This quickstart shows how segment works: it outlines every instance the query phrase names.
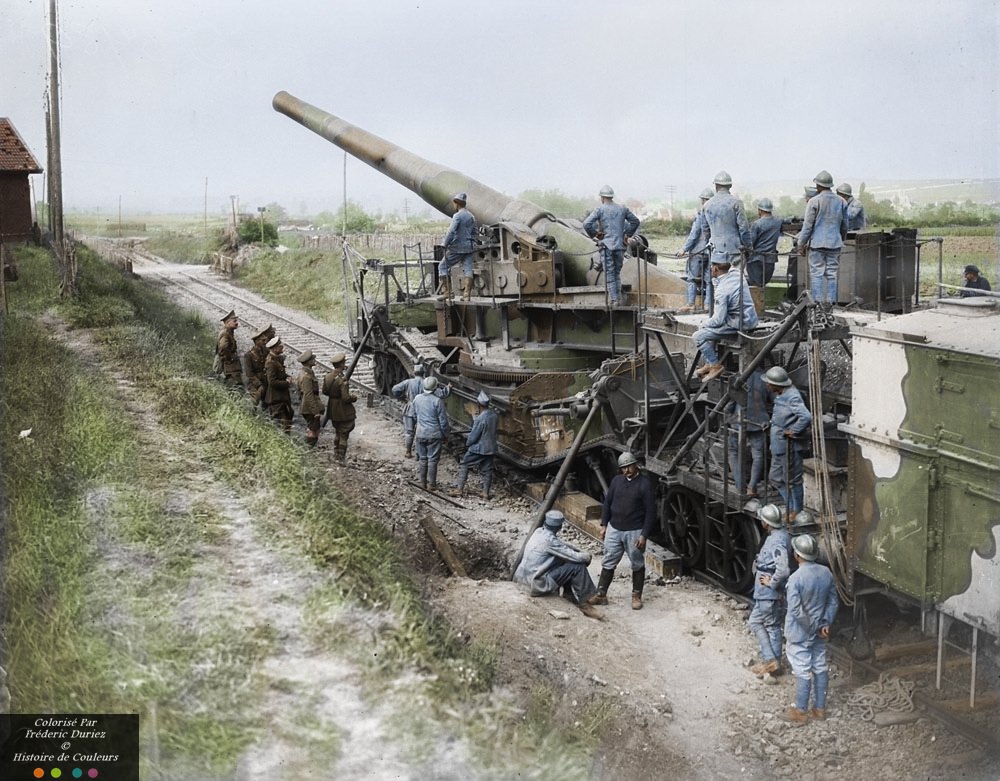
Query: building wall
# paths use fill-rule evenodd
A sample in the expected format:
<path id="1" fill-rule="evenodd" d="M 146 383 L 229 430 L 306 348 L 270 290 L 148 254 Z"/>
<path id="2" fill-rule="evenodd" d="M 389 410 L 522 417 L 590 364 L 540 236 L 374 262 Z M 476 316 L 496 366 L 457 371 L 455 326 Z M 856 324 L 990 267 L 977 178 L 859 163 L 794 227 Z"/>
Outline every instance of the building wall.
<path id="1" fill-rule="evenodd" d="M 27 173 L 0 173 L 0 233 L 4 242 L 30 240 L 32 223 L 31 212 L 31 196 Z"/>

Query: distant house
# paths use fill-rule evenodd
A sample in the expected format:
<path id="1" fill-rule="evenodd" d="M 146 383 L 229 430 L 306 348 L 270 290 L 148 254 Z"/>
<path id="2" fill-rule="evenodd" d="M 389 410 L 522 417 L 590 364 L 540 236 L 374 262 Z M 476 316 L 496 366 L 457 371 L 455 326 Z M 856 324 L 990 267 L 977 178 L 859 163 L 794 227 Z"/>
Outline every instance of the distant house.
<path id="1" fill-rule="evenodd" d="M 0 117 L 0 242 L 20 241 L 32 238 L 32 208 L 29 175 L 43 172 L 8 117 Z"/>

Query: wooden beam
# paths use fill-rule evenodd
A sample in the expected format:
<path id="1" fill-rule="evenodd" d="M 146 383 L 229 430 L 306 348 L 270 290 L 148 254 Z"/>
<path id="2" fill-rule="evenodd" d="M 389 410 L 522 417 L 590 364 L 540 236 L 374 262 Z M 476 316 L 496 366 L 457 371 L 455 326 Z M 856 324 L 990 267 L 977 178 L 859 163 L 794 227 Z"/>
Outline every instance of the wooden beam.
<path id="1" fill-rule="evenodd" d="M 917 655 L 927 655 L 936 656 L 937 648 L 937 639 L 929 638 L 920 641 L 895 645 L 887 645 L 876 647 L 873 657 L 878 661 L 887 661 Z"/>
<path id="2" fill-rule="evenodd" d="M 419 518 L 421 525 L 430 538 L 439 554 L 453 575 L 465 578 L 469 576 L 463 565 L 454 552 L 449 543 L 440 529 L 427 513 L 420 513 Z"/>

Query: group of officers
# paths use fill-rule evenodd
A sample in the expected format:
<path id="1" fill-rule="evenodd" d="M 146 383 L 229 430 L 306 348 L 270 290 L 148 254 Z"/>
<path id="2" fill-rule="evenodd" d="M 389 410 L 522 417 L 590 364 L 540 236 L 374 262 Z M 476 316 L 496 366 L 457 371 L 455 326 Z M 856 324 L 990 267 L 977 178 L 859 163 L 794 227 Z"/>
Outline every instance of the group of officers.
<path id="1" fill-rule="evenodd" d="M 252 336 L 253 347 L 240 359 L 235 332 L 239 325 L 238 315 L 232 310 L 221 319 L 223 325 L 216 342 L 214 369 L 229 386 L 246 390 L 254 407 L 266 410 L 285 432 L 290 431 L 294 414 L 291 389 L 298 387 L 299 412 L 306 425 L 306 444 L 316 446 L 321 429 L 329 422 L 335 433 L 334 447 L 336 461 L 345 464 L 349 437 L 356 424 L 356 395 L 351 391 L 344 352 L 336 352 L 330 358 L 331 370 L 325 374 L 321 384 L 315 374 L 316 356 L 308 349 L 296 356 L 302 370 L 292 379 L 285 368 L 284 345 L 271 324 Z M 451 431 L 443 400 L 451 393 L 451 385 L 442 386 L 434 376 L 425 376 L 425 366 L 417 364 L 412 377 L 392 387 L 392 394 L 404 401 L 403 419 L 405 456 L 417 458 L 417 481 L 424 490 L 437 491 L 437 472 L 443 441 Z M 481 499 L 490 500 L 497 441 L 498 414 L 490 407 L 488 395 L 481 391 L 476 400 L 478 409 L 466 438 L 466 451 L 459 465 L 455 483 L 448 492 L 462 497 L 470 470 L 479 470 L 482 482 Z M 320 392 L 328 398 L 323 404 Z"/>
<path id="2" fill-rule="evenodd" d="M 345 462 L 350 432 L 355 428 L 357 396 L 351 391 L 346 371 L 346 354 L 338 351 L 330 357 L 331 370 L 325 374 L 321 384 L 315 374 L 316 357 L 309 349 L 296 356 L 302 368 L 295 378 L 290 377 L 285 365 L 284 344 L 271 324 L 251 336 L 253 345 L 240 360 L 235 332 L 239 325 L 238 317 L 233 309 L 222 318 L 223 327 L 217 339 L 215 368 L 229 386 L 246 390 L 254 407 L 264 409 L 285 432 L 290 431 L 293 418 L 292 387 L 297 387 L 299 394 L 299 412 L 306 424 L 306 443 L 310 446 L 316 445 L 322 427 L 330 423 L 335 433 L 335 458 L 341 463 Z M 327 398 L 326 405 L 321 401 L 320 388 Z"/>

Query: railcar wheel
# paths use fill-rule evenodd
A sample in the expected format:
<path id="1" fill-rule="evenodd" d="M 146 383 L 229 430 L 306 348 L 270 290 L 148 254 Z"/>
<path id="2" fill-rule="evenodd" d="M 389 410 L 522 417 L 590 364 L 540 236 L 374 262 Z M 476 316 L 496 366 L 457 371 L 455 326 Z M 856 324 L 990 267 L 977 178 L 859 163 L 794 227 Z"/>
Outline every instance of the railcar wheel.
<path id="1" fill-rule="evenodd" d="M 398 359 L 393 354 L 382 352 L 376 352 L 374 356 L 373 373 L 376 387 L 382 395 L 390 396 L 392 387 L 407 377 L 406 371 Z"/>
<path id="2" fill-rule="evenodd" d="M 699 568 L 704 554 L 705 534 L 705 521 L 703 509 L 703 499 L 684 487 L 669 487 L 660 502 L 659 513 L 662 534 L 671 550 L 680 555 L 685 568 Z"/>
<path id="3" fill-rule="evenodd" d="M 753 578 L 752 566 L 760 545 L 761 539 L 759 525 L 747 515 L 738 514 L 724 514 L 721 518 L 710 515 L 706 520 L 706 570 L 718 579 L 723 587 L 730 592 L 739 593 L 747 591 L 752 586 Z"/>

